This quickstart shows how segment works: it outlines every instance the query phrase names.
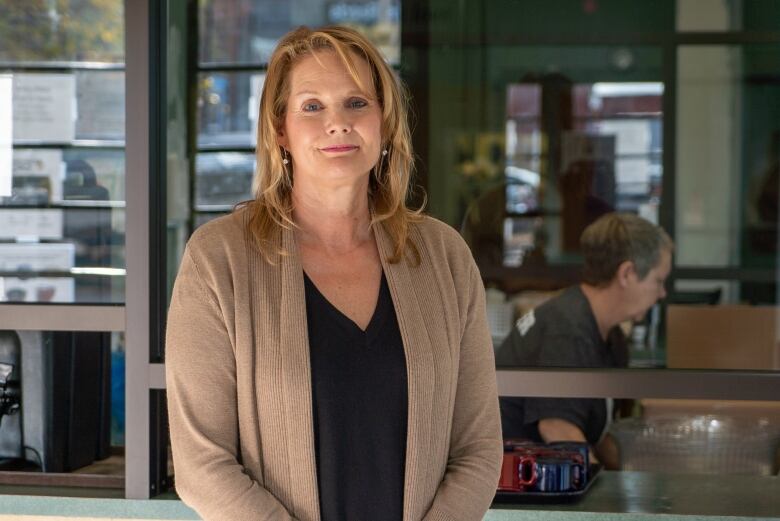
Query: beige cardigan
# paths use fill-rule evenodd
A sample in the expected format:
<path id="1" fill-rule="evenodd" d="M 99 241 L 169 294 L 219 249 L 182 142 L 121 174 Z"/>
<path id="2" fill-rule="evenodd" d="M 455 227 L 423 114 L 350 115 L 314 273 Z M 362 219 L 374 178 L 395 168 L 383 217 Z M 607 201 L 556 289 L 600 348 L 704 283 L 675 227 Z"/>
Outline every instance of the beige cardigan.
<path id="1" fill-rule="evenodd" d="M 189 241 L 176 279 L 167 323 L 166 356 L 167 393 L 176 489 L 183 500 L 207 520 L 320 520 L 314 445 L 312 399 L 303 274 L 292 231 L 284 230 L 281 241 L 291 254 L 272 266 L 248 243 L 243 210 L 200 226 Z M 417 268 L 405 261 L 390 265 L 391 240 L 381 225 L 375 228 L 375 236 L 397 315 L 404 346 L 408 377 L 408 425 L 403 520 L 479 520 L 489 507 L 499 478 L 502 450 L 493 350 L 486 320 L 483 284 L 467 246 L 452 228 L 431 218 L 413 226 L 412 238 L 421 250 L 422 262 Z"/>

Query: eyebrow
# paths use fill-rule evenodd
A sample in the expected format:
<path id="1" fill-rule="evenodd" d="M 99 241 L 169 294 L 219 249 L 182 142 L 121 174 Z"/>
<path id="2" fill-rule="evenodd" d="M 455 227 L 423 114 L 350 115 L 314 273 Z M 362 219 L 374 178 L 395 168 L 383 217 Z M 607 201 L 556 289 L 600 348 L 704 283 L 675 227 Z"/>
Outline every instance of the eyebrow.
<path id="1" fill-rule="evenodd" d="M 292 95 L 294 97 L 309 96 L 318 97 L 323 93 L 319 92 L 310 90 L 303 90 L 298 92 L 297 92 Z M 348 92 L 346 97 L 357 96 L 361 96 L 365 97 L 372 98 L 372 96 L 359 90 L 355 89 Z"/>

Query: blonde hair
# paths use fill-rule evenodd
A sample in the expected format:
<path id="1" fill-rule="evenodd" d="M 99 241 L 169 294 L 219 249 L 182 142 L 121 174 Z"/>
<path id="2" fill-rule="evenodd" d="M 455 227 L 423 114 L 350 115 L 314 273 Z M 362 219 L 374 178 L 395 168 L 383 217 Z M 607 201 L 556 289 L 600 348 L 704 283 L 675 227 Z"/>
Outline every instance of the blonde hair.
<path id="1" fill-rule="evenodd" d="M 386 150 L 372 170 L 368 193 L 373 227 L 383 221 L 392 241 L 394 251 L 389 262 L 397 263 L 409 252 L 415 265 L 420 262 L 419 251 L 411 240 L 409 232 L 410 224 L 420 220 L 422 209 L 412 210 L 406 206 L 413 166 L 413 158 L 409 125 L 407 119 L 408 96 L 404 87 L 378 51 L 363 35 L 347 27 L 331 26 L 313 30 L 306 27 L 298 27 L 282 37 L 272 55 L 268 67 L 259 109 L 256 155 L 257 165 L 254 183 L 254 199 L 243 204 L 249 209 L 249 227 L 262 253 L 269 262 L 274 262 L 275 255 L 287 255 L 278 239 L 282 228 L 293 228 L 291 194 L 294 175 L 291 163 L 285 165 L 282 160 L 284 152 L 277 142 L 277 132 L 283 128 L 290 88 L 290 74 L 293 67 L 302 57 L 326 50 L 335 52 L 360 88 L 370 93 L 370 86 L 361 85 L 354 57 L 364 59 L 370 68 L 373 84 L 382 113 L 381 136 L 381 148 Z"/>

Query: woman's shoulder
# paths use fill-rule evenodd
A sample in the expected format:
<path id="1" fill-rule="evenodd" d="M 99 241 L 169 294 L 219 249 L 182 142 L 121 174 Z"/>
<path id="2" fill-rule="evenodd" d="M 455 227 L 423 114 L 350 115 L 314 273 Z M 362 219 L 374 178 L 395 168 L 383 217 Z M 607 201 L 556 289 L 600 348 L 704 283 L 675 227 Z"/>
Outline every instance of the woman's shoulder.
<path id="1" fill-rule="evenodd" d="M 193 233 L 187 243 L 187 249 L 191 255 L 201 262 L 222 262 L 233 253 L 245 249 L 245 210 L 239 209 L 229 214 L 215 218 L 199 226 Z"/>
<path id="2" fill-rule="evenodd" d="M 425 256 L 430 257 L 435 264 L 439 265 L 443 262 L 450 266 L 450 268 L 470 270 L 474 262 L 470 249 L 458 231 L 450 225 L 431 216 L 423 216 L 421 220 L 414 224 L 414 233 L 419 237 L 418 246 L 425 250 Z"/>
<path id="3" fill-rule="evenodd" d="M 464 240 L 458 231 L 447 223 L 427 215 L 422 215 L 421 220 L 414 223 L 414 227 L 421 237 L 427 241 L 436 241 L 440 242 L 444 245 L 457 248 L 468 248 Z"/>

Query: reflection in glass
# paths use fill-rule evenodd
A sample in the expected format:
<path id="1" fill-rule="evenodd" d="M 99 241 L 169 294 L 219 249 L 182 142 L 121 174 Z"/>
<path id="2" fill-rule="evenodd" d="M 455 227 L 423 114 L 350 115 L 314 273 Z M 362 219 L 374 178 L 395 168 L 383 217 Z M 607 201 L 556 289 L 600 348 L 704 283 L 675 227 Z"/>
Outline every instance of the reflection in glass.
<path id="1" fill-rule="evenodd" d="M 12 75 L 13 89 L 13 139 L 15 143 L 30 142 L 44 142 L 67 143 L 73 140 L 75 135 L 76 105 L 76 83 L 74 75 L 70 73 L 16 73 Z"/>
<path id="2" fill-rule="evenodd" d="M 261 93 L 265 75 L 259 72 L 257 73 L 223 73 L 201 74 L 198 84 L 198 146 L 254 146 L 256 141 L 256 127 Z"/>
<path id="3" fill-rule="evenodd" d="M 780 68 L 780 45 L 715 46 L 681 46 L 678 51 L 678 98 L 677 149 L 686 153 L 677 153 L 676 232 L 680 245 L 676 257 L 677 266 L 706 266 L 775 269 L 777 264 L 778 183 L 780 168 L 780 87 L 776 79 Z M 752 301 L 772 302 L 776 300 L 776 284 L 745 284 L 742 289 L 742 297 Z"/>
<path id="4" fill-rule="evenodd" d="M 581 231 L 602 214 L 615 210 L 637 213 L 654 222 L 658 221 L 662 173 L 662 108 L 663 84 L 656 82 L 616 82 L 576 83 L 557 77 L 539 82 L 509 84 L 506 88 L 507 109 L 506 132 L 506 210 L 509 215 L 541 216 L 540 225 L 544 230 L 546 253 L 554 258 L 578 253 Z M 505 243 L 504 266 L 522 265 L 523 256 L 518 256 L 516 244 Z M 506 240 L 517 242 L 512 233 L 505 233 Z M 552 229 L 552 219 L 557 217 L 559 229 Z M 517 228 L 517 221 L 510 221 L 507 230 Z"/>
<path id="5" fill-rule="evenodd" d="M 214 209 L 218 207 L 222 209 L 227 209 L 240 202 L 252 198 L 252 181 L 255 169 L 255 157 L 252 153 L 220 152 L 216 153 L 202 153 L 197 155 L 196 170 L 196 209 Z"/>
<path id="6" fill-rule="evenodd" d="M 200 38 L 199 61 L 204 62 L 233 62 L 262 64 L 267 63 L 278 39 L 292 28 L 302 25 L 313 27 L 334 24 L 350 26 L 362 32 L 373 41 L 391 64 L 398 64 L 400 59 L 400 0 L 325 1 L 321 0 L 233 0 L 226 1 L 201 0 L 199 4 Z"/>
<path id="7" fill-rule="evenodd" d="M 75 124 L 75 139 L 123 140 L 125 131 L 125 73 L 121 71 L 92 71 L 83 70 L 75 72 L 76 82 L 76 95 L 77 117 Z"/>
<path id="8" fill-rule="evenodd" d="M 84 140 L 110 141 L 120 144 L 124 137 L 124 93 L 125 73 L 118 70 L 79 70 L 65 73 L 36 73 L 18 72 L 11 74 L 13 90 L 12 110 L 14 142 L 18 144 L 29 143 L 69 143 L 75 139 Z"/>
<path id="9" fill-rule="evenodd" d="M 124 152 L 121 148 L 124 134 L 124 72 L 108 70 L 79 70 L 65 73 L 15 73 L 11 75 L 13 88 L 13 145 L 10 152 L 11 192 L 0 198 L 0 301 L 23 302 L 93 303 L 122 302 L 124 285 L 125 189 Z M 74 140 L 89 140 L 89 148 L 69 146 Z"/>
<path id="10" fill-rule="evenodd" d="M 12 0 L 2 0 L 0 4 L 0 61 L 71 61 L 122 62 L 124 58 L 124 3 L 120 0 L 71 0 L 67 2 L 20 2 Z"/>
<path id="11" fill-rule="evenodd" d="M 702 4 L 697 0 L 676 0 L 676 30 L 681 31 L 702 32 L 715 31 L 777 31 L 780 27 L 780 4 L 774 0 L 752 0 L 744 2 L 735 2 L 723 1 L 709 2 L 706 9 L 702 9 Z"/>

